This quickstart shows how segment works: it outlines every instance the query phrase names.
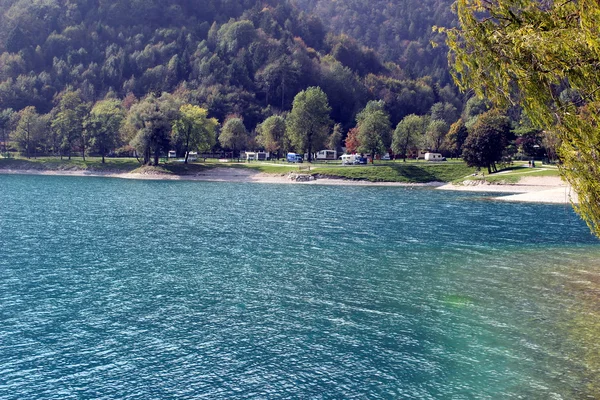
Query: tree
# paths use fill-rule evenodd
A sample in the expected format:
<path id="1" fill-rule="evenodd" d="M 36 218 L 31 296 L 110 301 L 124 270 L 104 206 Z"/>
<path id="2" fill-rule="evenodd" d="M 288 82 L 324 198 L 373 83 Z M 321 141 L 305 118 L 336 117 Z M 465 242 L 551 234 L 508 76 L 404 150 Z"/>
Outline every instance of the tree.
<path id="1" fill-rule="evenodd" d="M 464 123 L 462 118 L 461 118 L 453 124 L 452 124 L 448 132 L 445 137 L 443 147 L 450 153 L 452 157 L 458 157 L 462 152 L 463 145 L 468 135 L 468 131 Z"/>
<path id="2" fill-rule="evenodd" d="M 13 120 L 14 112 L 11 108 L 0 111 L 0 140 L 2 143 L 2 153 L 7 153 L 7 143 L 9 139 L 9 134 L 11 122 Z"/>
<path id="3" fill-rule="evenodd" d="M 208 118 L 208 110 L 191 104 L 185 104 L 180 107 L 179 117 L 173 123 L 173 142 L 182 142 L 185 155 L 184 163 L 187 164 L 188 160 L 189 152 L 192 149 L 199 151 L 209 151 L 216 143 L 216 130 L 219 124 L 215 118 Z"/>
<path id="4" fill-rule="evenodd" d="M 464 144 L 462 157 L 469 166 L 480 168 L 487 168 L 488 173 L 497 172 L 496 163 L 501 160 L 504 149 L 508 143 L 510 128 L 510 124 L 508 118 L 500 115 L 497 111 L 490 111 L 480 116 L 473 126 Z"/>
<path id="5" fill-rule="evenodd" d="M 441 120 L 445 122 L 449 125 L 455 122 L 459 118 L 458 112 L 455 106 L 449 103 L 439 102 L 434 104 L 431 108 L 430 112 L 432 121 L 437 120 Z"/>
<path id="6" fill-rule="evenodd" d="M 283 117 L 275 115 L 268 118 L 261 124 L 257 128 L 258 135 L 256 139 L 259 144 L 267 151 L 276 155 L 279 160 L 280 155 L 280 151 L 283 147 L 283 139 L 285 134 L 286 126 L 285 120 Z"/>
<path id="7" fill-rule="evenodd" d="M 334 128 L 332 132 L 329 136 L 327 140 L 327 148 L 333 150 L 337 151 L 337 154 L 341 154 L 342 148 L 341 144 L 342 142 L 342 125 L 338 123 L 334 125 Z"/>
<path id="8" fill-rule="evenodd" d="M 227 120 L 224 124 L 218 139 L 222 147 L 232 150 L 233 154 L 233 157 L 239 157 L 239 152 L 248 144 L 248 133 L 240 117 L 234 117 Z"/>
<path id="9" fill-rule="evenodd" d="M 314 151 L 324 146 L 332 122 L 329 116 L 331 111 L 326 94 L 318 87 L 309 87 L 309 88 L 297 94 L 293 102 L 293 107 L 286 121 L 286 132 L 297 152 L 302 152 L 306 151 L 308 155 L 308 161 L 312 162 L 312 155 Z"/>
<path id="10" fill-rule="evenodd" d="M 448 131 L 448 126 L 446 122 L 442 120 L 433 120 L 428 123 L 425 136 L 426 146 L 429 149 L 433 151 L 439 151 L 442 146 L 443 141 Z"/>
<path id="11" fill-rule="evenodd" d="M 47 119 L 39 114 L 38 114 L 34 106 L 29 106 L 19 112 L 19 120 L 17 124 L 14 136 L 16 142 L 19 149 L 22 153 L 24 152 L 27 158 L 35 157 L 38 149 L 42 141 L 47 128 Z"/>
<path id="12" fill-rule="evenodd" d="M 579 202 L 575 208 L 596 235 L 600 236 L 600 157 L 597 148 L 600 137 L 600 59 L 600 3 L 590 0 L 542 3 L 532 0 L 496 0 L 485 2 L 466 0 L 458 0 L 456 7 L 461 26 L 447 31 L 447 42 L 451 50 L 449 57 L 454 70 L 453 75 L 460 88 L 464 90 L 472 88 L 480 95 L 488 98 L 499 106 L 520 105 L 535 125 L 542 129 L 552 128 L 562 142 L 559 154 L 561 161 L 560 170 L 577 194 Z M 559 95 L 566 89 L 575 90 L 582 101 L 574 102 Z"/>
<path id="13" fill-rule="evenodd" d="M 360 144 L 357 150 L 362 153 L 370 154 L 373 163 L 375 155 L 382 155 L 387 151 L 391 144 L 391 131 L 389 115 L 384 109 L 385 103 L 381 101 L 370 101 L 362 111 L 357 115 L 358 139 Z"/>
<path id="14" fill-rule="evenodd" d="M 119 100 L 113 99 L 108 99 L 97 102 L 92 109 L 86 122 L 85 127 L 88 132 L 91 139 L 90 143 L 92 148 L 101 155 L 103 165 L 105 162 L 105 157 L 109 151 L 117 147 L 119 136 L 119 130 L 125 117 L 125 112 Z"/>
<path id="15" fill-rule="evenodd" d="M 395 153 L 402 156 L 405 163 L 408 151 L 412 149 L 421 147 L 426 127 L 426 118 L 412 114 L 407 116 L 401 121 L 398 124 L 393 134 L 392 149 Z"/>
<path id="16" fill-rule="evenodd" d="M 80 91 L 67 90 L 63 93 L 57 106 L 57 112 L 51 123 L 52 129 L 56 132 L 60 139 L 61 143 L 61 156 L 66 155 L 71 159 L 71 153 L 78 143 L 82 151 L 82 155 L 84 162 L 89 138 L 87 133 L 84 129 L 84 120 L 87 114 L 87 106 L 82 100 Z"/>
<path id="17" fill-rule="evenodd" d="M 151 94 L 147 96 L 140 102 L 133 105 L 130 110 L 126 122 L 136 134 L 130 144 L 143 156 L 143 163 L 147 165 L 151 164 L 158 165 L 161 153 L 167 152 L 169 147 L 170 140 L 171 124 L 177 117 L 179 106 L 178 101 L 169 95 L 165 94 L 158 98 Z"/>
<path id="18" fill-rule="evenodd" d="M 350 154 L 354 154 L 357 150 L 360 145 L 360 143 L 357 137 L 358 135 L 358 128 L 354 128 L 350 129 L 347 136 L 345 140 L 346 151 Z"/>

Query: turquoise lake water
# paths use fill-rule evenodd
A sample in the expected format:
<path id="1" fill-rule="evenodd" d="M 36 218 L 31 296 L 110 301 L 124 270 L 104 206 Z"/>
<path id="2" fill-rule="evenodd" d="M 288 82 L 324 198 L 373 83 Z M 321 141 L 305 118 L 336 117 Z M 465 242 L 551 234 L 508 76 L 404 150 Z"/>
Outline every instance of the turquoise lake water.
<path id="1" fill-rule="evenodd" d="M 600 397 L 600 244 L 568 206 L 502 203 L 490 200 L 491 196 L 410 188 L 314 186 L 145 181 L 94 178 L 0 175 L 0 399 L 324 398 L 491 399 L 580 399 Z"/>

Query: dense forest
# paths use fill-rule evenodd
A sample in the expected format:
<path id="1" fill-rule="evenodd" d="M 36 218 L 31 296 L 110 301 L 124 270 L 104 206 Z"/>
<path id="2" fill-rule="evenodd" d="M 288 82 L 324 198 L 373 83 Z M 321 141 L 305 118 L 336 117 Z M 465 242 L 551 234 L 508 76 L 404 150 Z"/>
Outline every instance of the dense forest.
<path id="1" fill-rule="evenodd" d="M 390 1 L 384 0 L 372 0 L 368 2 L 357 0 L 332 1 L 328 0 L 293 0 L 303 10 L 318 15 L 330 31 L 338 35 L 345 35 L 355 39 L 362 45 L 372 48 L 385 61 L 391 61 L 399 65 L 410 78 L 431 76 L 433 80 L 443 86 L 451 82 L 448 71 L 447 52 L 443 36 L 432 29 L 433 26 L 452 27 L 456 25 L 456 18 L 451 9 L 452 0 L 425 0 L 421 1 L 407 0 Z M 341 50 L 333 48 L 333 54 L 338 54 Z M 430 43 L 437 43 L 435 49 Z"/>
<path id="2" fill-rule="evenodd" d="M 196 101 L 207 106 L 213 116 L 222 122 L 228 114 L 241 114 L 250 130 L 268 114 L 289 109 L 295 94 L 309 86 L 320 86 L 327 94 L 333 109 L 332 117 L 346 128 L 353 126 L 355 114 L 371 99 L 384 99 L 395 123 L 410 113 L 425 114 L 438 100 L 451 101 L 459 108 L 462 104 L 451 87 L 440 87 L 440 80 L 423 74 L 414 74 L 397 64 L 385 64 L 379 53 L 365 46 L 350 36 L 329 34 L 322 22 L 328 16 L 302 10 L 287 1 L 135 0 L 104 1 L 100 0 L 5 0 L 0 3 L 0 102 L 3 108 L 19 110 L 31 104 L 44 114 L 55 106 L 57 96 L 68 87 L 80 89 L 86 101 L 96 101 L 112 90 L 121 98 L 132 92 L 138 99 L 149 93 L 172 92 L 185 87 Z M 404 52 L 402 63 L 424 72 L 421 66 L 428 58 L 420 45 Z M 423 32 L 428 33 L 417 40 L 422 44 L 429 40 L 430 26 L 422 27 L 428 21 L 418 20 L 419 32 L 406 36 L 408 40 Z M 392 42 L 387 45 L 388 51 L 401 49 Z"/>
<path id="3" fill-rule="evenodd" d="M 202 142 L 215 148 L 241 150 L 235 138 L 244 134 L 243 146 L 302 151 L 306 142 L 313 146 L 345 147 L 373 155 L 390 151 L 404 155 L 419 147 L 461 156 L 466 130 L 474 125 L 474 118 L 488 110 L 483 102 L 472 98 L 467 102 L 450 81 L 443 42 L 432 29 L 432 25 L 451 26 L 455 21 L 447 0 L 384 2 L 296 0 L 0 0 L 0 139 L 5 150 L 11 145 L 27 156 L 38 154 L 68 155 L 89 152 L 103 155 L 134 146 L 147 162 L 172 146 L 182 152 L 182 133 L 177 134 L 176 122 L 222 136 Z M 298 137 L 301 132 L 291 133 L 286 115 L 294 110 L 295 99 L 309 88 L 319 88 L 307 97 L 319 98 L 328 113 L 325 130 L 317 129 L 319 139 L 315 144 Z M 107 129 L 120 132 L 118 137 L 107 139 Z M 287 139 L 280 134 L 282 123 L 286 123 Z M 534 144 L 540 143 L 539 132 L 532 132 Z M 148 126 L 156 128 L 151 139 Z"/>

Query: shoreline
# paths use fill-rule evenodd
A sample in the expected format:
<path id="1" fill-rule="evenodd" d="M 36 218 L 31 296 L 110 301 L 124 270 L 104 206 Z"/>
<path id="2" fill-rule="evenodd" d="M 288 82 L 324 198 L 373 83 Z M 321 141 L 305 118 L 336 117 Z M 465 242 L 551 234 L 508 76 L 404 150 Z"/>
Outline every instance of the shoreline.
<path id="1" fill-rule="evenodd" d="M 32 170 L 0 169 L 0 174 L 9 175 L 73 176 L 88 177 L 99 177 L 138 180 L 156 180 L 247 183 L 346 186 L 401 187 L 427 187 L 438 190 L 463 191 L 485 193 L 498 193 L 493 199 L 499 201 L 559 204 L 577 203 L 576 194 L 572 192 L 570 186 L 557 177 L 525 177 L 519 183 L 511 184 L 502 184 L 476 183 L 469 185 L 459 185 L 441 182 L 417 183 L 393 182 L 375 182 L 358 180 L 327 178 L 322 178 L 307 180 L 297 180 L 290 177 L 292 175 L 309 176 L 302 174 L 279 175 L 263 173 L 247 169 L 221 168 L 213 169 L 192 175 L 173 175 L 158 173 L 107 172 L 97 171 L 73 170 Z"/>

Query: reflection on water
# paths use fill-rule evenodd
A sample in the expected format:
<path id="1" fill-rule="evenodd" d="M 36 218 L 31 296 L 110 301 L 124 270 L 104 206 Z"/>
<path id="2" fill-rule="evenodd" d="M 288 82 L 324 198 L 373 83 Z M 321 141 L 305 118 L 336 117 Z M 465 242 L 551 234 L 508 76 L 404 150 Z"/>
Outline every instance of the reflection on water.
<path id="1" fill-rule="evenodd" d="M 115 180 L 56 177 L 0 176 L 0 398 L 245 398 L 265 397 L 352 398 L 600 398 L 600 352 L 596 338 L 600 329 L 600 245 L 568 207 L 480 201 L 481 195 L 398 188 L 282 186 L 186 182 L 135 182 Z"/>

